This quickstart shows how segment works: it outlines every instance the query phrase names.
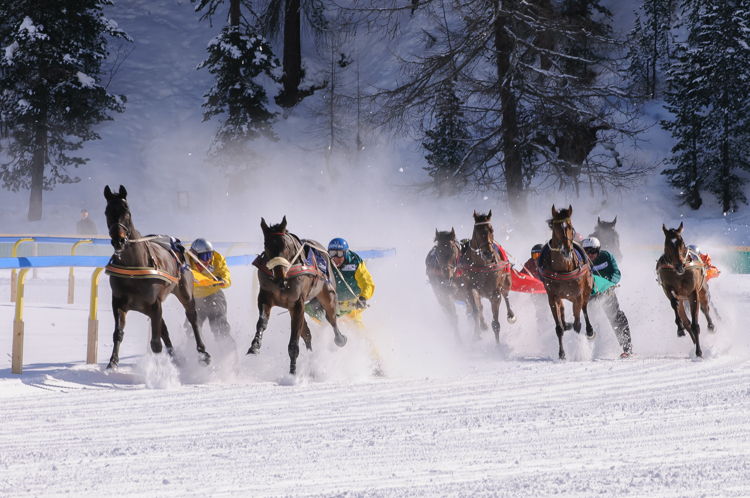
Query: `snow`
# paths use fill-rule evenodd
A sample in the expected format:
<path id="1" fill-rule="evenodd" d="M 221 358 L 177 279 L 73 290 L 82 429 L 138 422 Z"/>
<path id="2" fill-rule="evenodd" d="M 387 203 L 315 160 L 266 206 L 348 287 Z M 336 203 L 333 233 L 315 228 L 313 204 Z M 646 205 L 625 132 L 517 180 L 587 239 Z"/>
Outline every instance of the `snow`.
<path id="1" fill-rule="evenodd" d="M 199 366 L 193 340 L 183 331 L 184 312 L 175 298 L 165 301 L 165 318 L 180 359 L 179 366 L 148 352 L 148 319 L 129 312 L 118 372 L 106 372 L 114 328 L 107 277 L 100 284 L 98 364 L 85 365 L 90 270 L 76 269 L 76 304 L 66 305 L 68 269 L 44 269 L 27 279 L 24 309 L 25 338 L 23 375 L 10 374 L 14 305 L 9 302 L 10 274 L 0 273 L 0 356 L 7 359 L 0 371 L 0 496 L 314 496 L 349 497 L 485 496 L 647 496 L 651 497 L 750 496 L 750 340 L 744 320 L 750 300 L 750 275 L 733 275 L 718 261 L 722 275 L 711 282 L 711 295 L 722 317 L 716 334 L 709 334 L 701 316 L 703 359 L 697 359 L 689 337 L 677 338 L 672 309 L 653 276 L 657 251 L 645 247 L 664 244 L 663 224 L 672 229 L 684 221 L 685 244 L 697 244 L 717 261 L 726 245 L 750 245 L 748 208 L 723 216 L 712 197 L 698 213 L 679 206 L 657 170 L 632 192 L 594 198 L 563 192 L 544 192 L 529 199 L 531 218 L 513 223 L 506 202 L 498 196 L 438 200 L 410 195 L 395 187 L 423 174 L 422 150 L 407 141 L 384 142 L 374 132 L 360 163 L 335 183 L 324 173 L 323 157 L 297 145 L 301 132 L 309 129 L 304 102 L 276 126 L 282 140 L 276 148 L 257 143 L 267 162 L 241 194 L 230 193 L 233 181 L 203 161 L 218 121 L 202 122 L 202 96 L 213 80 L 206 70 L 194 71 L 221 26 L 201 23 L 186 0 L 120 1 L 106 12 L 135 40 L 135 48 L 107 90 L 127 97 L 126 111 L 97 129 L 103 140 L 86 144 L 80 183 L 45 192 L 44 219 L 32 225 L 25 221 L 29 193 L 0 192 L 0 232 L 71 234 L 83 207 L 104 233 L 104 185 L 126 185 L 135 226 L 144 233 L 170 233 L 185 239 L 247 241 L 255 252 L 262 246 L 261 217 L 274 224 L 286 215 L 292 232 L 324 242 L 342 235 L 356 248 L 397 247 L 397 257 L 366 262 L 377 288 L 364 317 L 366 335 L 341 325 L 350 342 L 337 349 L 330 328 L 312 324 L 313 352 L 301 351 L 296 378 L 288 375 L 289 316 L 274 308 L 259 357 L 246 356 L 257 322 L 250 267 L 232 267 L 232 287 L 226 291 L 235 348 L 216 340 L 206 324 L 202 334 L 214 362 L 208 367 Z M 461 344 L 457 344 L 424 276 L 424 261 L 436 229 L 455 229 L 460 238 L 470 235 L 473 211 L 493 211 L 494 234 L 521 264 L 533 244 L 550 236 L 546 222 L 551 204 L 575 206 L 574 225 L 584 235 L 591 232 L 598 216 L 607 221 L 617 216 L 624 256 L 618 298 L 631 326 L 635 356 L 623 361 L 614 333 L 599 308 L 590 309 L 597 337 L 591 342 L 571 331 L 564 335 L 567 362 L 557 361 L 557 342 L 549 313 L 538 314 L 530 295 L 510 294 L 519 321 L 511 326 L 501 317 L 500 345 L 488 331 L 477 341 L 460 309 Z M 362 78 L 388 88 L 395 74 L 381 43 L 359 47 L 370 69 Z M 673 146 L 667 132 L 655 126 L 639 145 L 646 160 L 661 161 Z M 664 108 L 656 102 L 647 109 L 650 122 L 666 119 Z M 372 345 L 382 358 L 384 377 L 373 377 Z M 179 209 L 176 193 L 190 191 L 190 210 Z"/>
<path id="2" fill-rule="evenodd" d="M 87 75 L 81 72 L 77 72 L 77 74 L 76 75 L 82 87 L 90 88 L 94 88 L 96 86 L 96 82 L 94 79 Z"/>

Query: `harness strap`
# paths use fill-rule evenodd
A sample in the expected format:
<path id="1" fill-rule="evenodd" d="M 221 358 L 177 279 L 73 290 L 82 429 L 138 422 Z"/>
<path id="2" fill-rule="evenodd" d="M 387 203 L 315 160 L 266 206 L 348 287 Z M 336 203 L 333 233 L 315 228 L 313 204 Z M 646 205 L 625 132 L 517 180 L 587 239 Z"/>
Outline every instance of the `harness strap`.
<path id="1" fill-rule="evenodd" d="M 152 278 L 159 279 L 175 283 L 179 282 L 179 277 L 175 277 L 168 273 L 155 268 L 143 267 L 126 267 L 113 264 L 110 259 L 110 263 L 105 268 L 105 274 L 112 276 L 123 278 Z"/>

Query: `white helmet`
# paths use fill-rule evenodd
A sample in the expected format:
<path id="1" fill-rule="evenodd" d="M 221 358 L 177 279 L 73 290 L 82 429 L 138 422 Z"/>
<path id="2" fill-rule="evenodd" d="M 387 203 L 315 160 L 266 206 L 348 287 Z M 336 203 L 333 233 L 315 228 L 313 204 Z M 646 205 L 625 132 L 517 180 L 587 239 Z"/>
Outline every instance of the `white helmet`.
<path id="1" fill-rule="evenodd" d="M 194 252 L 198 254 L 210 252 L 214 251 L 212 244 L 208 241 L 202 238 L 198 238 L 191 244 L 191 248 Z"/>
<path id="2" fill-rule="evenodd" d="M 582 245 L 584 249 L 593 248 L 597 250 L 600 250 L 601 245 L 599 239 L 595 237 L 590 237 L 583 240 Z"/>

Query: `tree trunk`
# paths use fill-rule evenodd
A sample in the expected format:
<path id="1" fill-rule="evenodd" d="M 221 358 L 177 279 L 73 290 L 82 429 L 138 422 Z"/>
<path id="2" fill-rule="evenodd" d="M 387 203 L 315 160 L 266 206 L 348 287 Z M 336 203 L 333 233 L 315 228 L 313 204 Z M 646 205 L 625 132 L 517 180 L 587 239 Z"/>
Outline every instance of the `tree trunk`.
<path id="1" fill-rule="evenodd" d="M 497 57 L 497 72 L 502 113 L 502 149 L 504 158 L 506 187 L 510 208 L 516 223 L 520 223 L 525 220 L 527 215 L 526 194 L 523 183 L 522 156 L 518 141 L 519 136 L 516 98 L 512 86 L 512 78 L 507 77 L 511 66 L 511 54 L 513 50 L 513 39 L 506 33 L 506 26 L 511 20 L 503 15 L 496 6 L 495 35 L 495 46 Z M 505 12 L 512 12 L 515 7 L 509 4 L 516 3 L 512 0 L 504 0 Z"/>
<path id="2" fill-rule="evenodd" d="M 240 0 L 230 0 L 230 8 L 229 12 L 230 16 L 230 26 L 235 27 L 239 27 L 240 23 L 241 14 L 240 7 Z"/>
<path id="3" fill-rule="evenodd" d="M 36 126 L 35 133 L 35 148 L 32 160 L 30 199 L 28 217 L 28 221 L 37 221 L 41 219 L 43 207 L 42 202 L 44 179 L 44 171 L 47 147 L 46 113 L 42 113 Z"/>
<path id="4" fill-rule="evenodd" d="M 301 100 L 298 88 L 304 74 L 303 73 L 301 61 L 301 39 L 300 0 L 287 0 L 284 21 L 284 42 L 283 65 L 284 73 L 282 79 L 283 91 L 277 102 L 280 106 L 290 108 L 297 104 Z"/>

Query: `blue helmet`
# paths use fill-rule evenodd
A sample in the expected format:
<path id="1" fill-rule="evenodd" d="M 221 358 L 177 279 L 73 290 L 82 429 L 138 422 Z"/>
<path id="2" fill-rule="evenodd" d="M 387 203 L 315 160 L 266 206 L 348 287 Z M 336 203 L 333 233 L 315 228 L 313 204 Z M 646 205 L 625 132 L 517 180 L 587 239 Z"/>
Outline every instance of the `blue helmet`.
<path id="1" fill-rule="evenodd" d="M 330 241 L 328 246 L 328 250 L 341 250 L 348 251 L 349 247 L 348 243 L 345 239 L 341 238 L 335 238 Z"/>

